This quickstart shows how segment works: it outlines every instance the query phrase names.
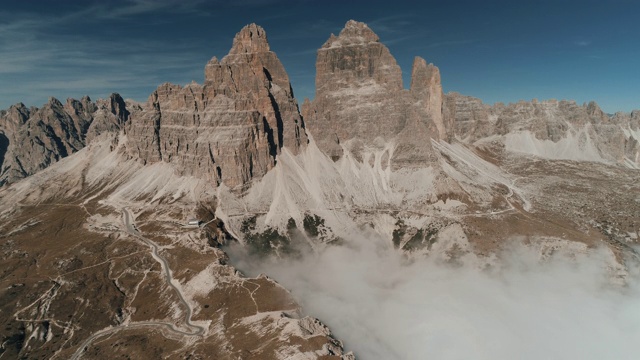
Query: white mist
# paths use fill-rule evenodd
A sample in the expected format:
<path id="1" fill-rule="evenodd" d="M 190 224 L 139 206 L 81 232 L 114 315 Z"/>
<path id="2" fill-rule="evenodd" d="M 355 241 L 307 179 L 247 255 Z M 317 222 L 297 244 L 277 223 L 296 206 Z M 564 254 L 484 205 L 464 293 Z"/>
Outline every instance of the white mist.
<path id="1" fill-rule="evenodd" d="M 611 286 L 602 259 L 597 254 L 581 257 L 573 261 L 562 258 L 542 262 L 530 251 L 512 251 L 503 270 L 482 271 L 469 267 L 454 267 L 423 260 L 410 263 L 376 240 L 355 239 L 346 247 L 330 247 L 321 253 L 306 256 L 303 260 L 259 261 L 247 258 L 237 249 L 229 250 L 235 266 L 252 275 L 265 273 L 290 290 L 304 308 L 305 313 L 319 318 L 331 328 L 335 336 L 344 341 L 346 350 L 353 350 L 359 359 L 430 359 L 434 360 L 467 359 L 507 360 L 518 359 L 598 359 L 640 359 L 640 286 L 632 273 L 627 287 Z"/>

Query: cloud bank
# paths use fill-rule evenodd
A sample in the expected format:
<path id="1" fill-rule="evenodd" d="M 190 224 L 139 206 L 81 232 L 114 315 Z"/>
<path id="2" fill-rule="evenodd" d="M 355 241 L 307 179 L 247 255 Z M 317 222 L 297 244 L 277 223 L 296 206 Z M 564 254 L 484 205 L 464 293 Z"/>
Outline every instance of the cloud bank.
<path id="1" fill-rule="evenodd" d="M 346 350 L 353 350 L 359 359 L 505 359 L 638 359 L 640 339 L 640 288 L 637 273 L 630 272 L 627 286 L 612 286 L 601 254 L 595 253 L 572 260 L 562 257 L 553 258 L 542 262 L 531 250 L 511 249 L 502 269 L 480 271 L 472 266 L 455 267 L 426 260 L 408 262 L 378 239 L 355 239 L 346 246 L 328 248 L 318 254 L 310 255 L 298 260 L 261 260 L 249 258 L 238 248 L 228 249 L 234 265 L 250 275 L 265 273 L 292 291 L 306 313 L 319 318 L 331 328 L 336 337 L 344 341 Z"/>

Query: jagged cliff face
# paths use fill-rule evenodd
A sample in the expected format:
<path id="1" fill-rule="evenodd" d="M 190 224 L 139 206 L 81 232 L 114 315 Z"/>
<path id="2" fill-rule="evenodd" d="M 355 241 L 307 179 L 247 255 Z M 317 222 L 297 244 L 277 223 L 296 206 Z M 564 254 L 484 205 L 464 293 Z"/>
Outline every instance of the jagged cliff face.
<path id="1" fill-rule="evenodd" d="M 150 97 L 144 109 L 133 116 L 128 131 L 128 153 L 146 164 L 161 161 L 173 164 L 179 174 L 205 178 L 219 185 L 223 183 L 230 188 L 242 190 L 254 179 L 261 177 L 274 166 L 284 146 L 295 155 L 306 147 L 307 137 L 302 119 L 285 70 L 275 54 L 270 50 L 264 30 L 255 24 L 242 29 L 236 36 L 229 54 L 220 61 L 215 57 L 205 66 L 205 85 L 192 84 L 184 87 L 168 84 L 161 85 Z"/>
<path id="2" fill-rule="evenodd" d="M 452 119 L 443 117 L 443 103 L 444 97 L 442 89 L 440 71 L 435 65 L 429 64 L 422 58 L 416 57 L 413 64 L 410 90 L 412 95 L 419 101 L 418 106 L 424 110 L 431 121 L 429 125 L 435 128 L 435 132 L 438 140 L 451 140 L 453 136 L 454 126 Z"/>
<path id="3" fill-rule="evenodd" d="M 107 99 L 97 101 L 96 111 L 93 114 L 93 119 L 86 133 L 86 144 L 88 144 L 94 139 L 102 134 L 107 133 L 116 134 L 122 129 L 124 129 L 126 123 L 129 119 L 131 112 L 140 110 L 140 106 L 136 103 L 131 102 L 127 103 L 121 96 L 114 94 Z"/>
<path id="4" fill-rule="evenodd" d="M 480 99 L 455 93 L 449 93 L 444 96 L 443 107 L 443 115 L 446 120 L 453 124 L 452 128 L 454 133 L 459 139 L 472 141 L 473 140 L 491 135 L 493 133 L 495 120 L 489 117 L 492 115 L 490 106 L 483 103 Z"/>
<path id="5" fill-rule="evenodd" d="M 306 147 L 307 138 L 287 73 L 275 53 L 270 50 L 265 31 L 259 26 L 253 24 L 246 27 L 237 34 L 229 54 L 219 62 L 214 58 L 205 66 L 205 93 L 209 99 L 222 95 L 233 99 L 243 107 L 257 110 L 267 122 L 267 132 L 273 132 L 273 138 L 272 143 L 278 153 L 285 145 L 292 153 L 296 154 Z"/>
<path id="6" fill-rule="evenodd" d="M 92 139 L 102 132 L 107 131 L 118 131 L 123 123 L 127 120 L 128 112 L 124 100 L 117 94 L 112 94 L 110 98 L 93 103 L 87 96 L 80 100 L 68 99 L 64 105 L 55 98 L 50 98 L 49 102 L 42 107 L 28 109 L 22 104 L 11 106 L 2 116 L 0 120 L 0 185 L 8 184 L 33 174 L 78 151 L 86 145 L 87 141 Z"/>
<path id="7" fill-rule="evenodd" d="M 617 124 L 621 127 L 623 132 L 625 155 L 628 160 L 636 165 L 640 166 L 640 111 L 635 110 L 629 114 L 625 113 L 616 113 L 612 119 L 613 124 Z"/>
<path id="8" fill-rule="evenodd" d="M 416 58 L 414 65 L 411 91 L 403 90 L 401 70 L 387 48 L 379 40 L 378 36 L 364 23 L 349 21 L 338 36 L 332 35 L 318 51 L 316 67 L 316 97 L 312 103 L 306 103 L 303 107 L 303 114 L 320 149 L 336 160 L 343 156 L 344 149 L 354 154 L 357 160 L 362 160 L 360 154 L 363 148 L 380 148 L 401 138 L 394 147 L 391 162 L 392 168 L 422 166 L 433 162 L 431 144 L 424 139 L 446 137 L 446 130 L 442 121 L 441 99 L 442 95 L 439 72 L 433 65 L 427 65 L 423 59 Z"/>

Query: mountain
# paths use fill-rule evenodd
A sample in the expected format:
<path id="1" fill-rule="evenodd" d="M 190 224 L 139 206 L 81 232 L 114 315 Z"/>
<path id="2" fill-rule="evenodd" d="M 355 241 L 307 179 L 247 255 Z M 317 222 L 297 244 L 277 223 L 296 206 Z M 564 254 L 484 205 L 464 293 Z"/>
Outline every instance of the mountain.
<path id="1" fill-rule="evenodd" d="M 581 106 L 571 101 L 537 101 L 488 105 L 475 98 L 454 93 L 443 94 L 439 69 L 418 56 L 413 63 L 410 88 L 405 89 L 397 62 L 377 35 L 364 23 L 349 20 L 338 36 L 331 35 L 318 51 L 315 98 L 298 105 L 286 71 L 269 46 L 265 30 L 252 23 L 237 33 L 230 52 L 219 61 L 215 56 L 204 66 L 205 84 L 161 84 L 144 104 L 126 101 L 116 94 L 105 100 L 68 100 L 65 106 L 53 98 L 39 110 L 18 104 L 0 113 L 0 234 L 3 300 L 3 353 L 10 357 L 99 358 L 106 352 L 138 358 L 354 359 L 321 321 L 307 316 L 284 287 L 266 276 L 248 278 L 238 271 L 223 249 L 233 243 L 257 257 L 298 257 L 333 246 L 349 245 L 349 238 L 377 236 L 410 259 L 433 258 L 447 264 L 470 264 L 481 269 L 497 265 L 500 252 L 516 241 L 534 249 L 543 258 L 555 252 L 588 253 L 598 247 L 606 249 L 604 260 L 620 282 L 628 276 L 627 262 L 637 258 L 640 190 L 637 180 L 640 163 L 640 113 L 605 115 L 594 102 Z M 183 226 L 195 218 L 200 226 Z"/>
<path id="2" fill-rule="evenodd" d="M 192 84 L 184 87 L 168 84 L 161 85 L 151 96 L 141 112 L 134 113 L 128 127 L 128 152 L 131 157 L 150 164 L 160 161 L 172 164 L 181 175 L 192 175 L 242 191 L 252 180 L 261 177 L 274 167 L 277 156 L 286 145 L 295 155 L 306 147 L 307 141 L 304 124 L 298 111 L 287 73 L 278 58 L 269 48 L 264 30 L 256 25 L 251 25 L 244 28 L 235 38 L 229 54 L 219 61 L 214 57 L 205 67 L 205 85 Z"/>
<path id="3" fill-rule="evenodd" d="M 473 143 L 495 135 L 501 136 L 507 151 L 526 154 L 548 159 L 598 162 L 608 164 L 615 164 L 638 169 L 638 112 L 634 111 L 630 114 L 618 113 L 613 116 L 606 115 L 594 101 L 579 107 L 574 101 L 521 101 L 515 104 L 497 104 L 490 106 L 483 104 L 477 99 L 453 93 L 446 96 L 444 106 L 449 109 L 446 114 L 456 122 L 456 135 L 462 142 Z"/>
<path id="4" fill-rule="evenodd" d="M 85 145 L 102 132 L 116 132 L 120 130 L 128 119 L 129 111 L 125 102 L 118 94 L 112 94 L 109 99 L 92 102 L 89 97 L 85 97 L 80 100 L 70 99 L 63 105 L 59 100 L 52 98 L 41 108 L 27 108 L 22 103 L 12 106 L 2 114 L 0 122 L 0 186 L 12 183 L 33 174 L 70 155 L 82 149 Z M 131 104 L 130 108 L 136 106 Z"/>
<path id="5" fill-rule="evenodd" d="M 395 167 L 423 166 L 434 161 L 433 148 L 425 139 L 445 137 L 446 133 L 441 114 L 442 89 L 438 69 L 419 58 L 415 58 L 410 92 L 403 88 L 401 70 L 387 48 L 381 44 L 377 35 L 363 23 L 349 21 L 337 37 L 332 35 L 318 51 L 315 100 L 303 106 L 303 116 L 306 120 L 319 148 L 334 160 L 341 158 L 345 150 L 353 154 L 358 162 L 362 162 L 362 152 L 364 148 L 373 147 L 401 139 L 403 144 L 397 147 L 392 156 L 387 153 L 388 162 Z"/>

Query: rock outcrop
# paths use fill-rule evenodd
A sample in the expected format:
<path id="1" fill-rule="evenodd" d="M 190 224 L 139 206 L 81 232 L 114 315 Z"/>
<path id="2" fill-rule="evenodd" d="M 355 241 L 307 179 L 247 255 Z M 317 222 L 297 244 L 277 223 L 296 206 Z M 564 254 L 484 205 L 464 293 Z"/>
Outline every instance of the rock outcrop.
<path id="1" fill-rule="evenodd" d="M 392 167 L 424 167 L 433 162 L 433 152 L 428 139 L 446 137 L 446 131 L 442 118 L 441 98 L 442 94 L 438 69 L 419 58 L 415 60 L 411 91 L 403 89 L 401 70 L 387 48 L 380 41 L 378 37 L 366 24 L 350 20 L 338 36 L 332 35 L 318 51 L 316 66 L 316 98 L 303 106 L 303 114 L 320 149 L 336 160 L 342 156 L 345 149 L 354 154 L 357 160 L 361 160 L 359 154 L 363 148 L 378 148 L 389 142 L 396 143 L 391 160 Z"/>
<path id="2" fill-rule="evenodd" d="M 611 122 L 621 128 L 623 133 L 625 157 L 626 157 L 632 166 L 634 164 L 640 168 L 640 110 L 636 110 L 629 113 L 618 112 L 611 118 Z"/>
<path id="3" fill-rule="evenodd" d="M 444 96 L 441 83 L 441 78 L 439 69 L 434 64 L 429 64 L 422 58 L 416 57 L 413 64 L 410 91 L 430 117 L 436 133 L 439 140 L 451 140 L 453 136 L 454 125 L 452 119 L 443 117 L 443 108 Z"/>
<path id="4" fill-rule="evenodd" d="M 0 186 L 12 183 L 43 169 L 63 158 L 75 153 L 86 145 L 87 139 L 99 132 L 118 130 L 118 126 L 106 128 L 99 124 L 113 122 L 126 121 L 124 100 L 117 94 L 111 94 L 109 101 L 99 101 L 95 103 L 88 97 L 84 97 L 80 100 L 70 99 L 63 105 L 59 100 L 52 98 L 43 107 L 27 109 L 23 104 L 12 105 L 0 119 Z M 120 105 L 108 106 L 108 102 Z M 95 125 L 93 119 L 100 119 Z"/>
<path id="5" fill-rule="evenodd" d="M 133 116 L 128 128 L 129 154 L 145 163 L 164 162 L 172 163 L 179 174 L 197 176 L 241 191 L 246 188 L 253 179 L 260 178 L 275 165 L 278 156 L 284 147 L 295 155 L 305 148 L 308 140 L 303 122 L 287 75 L 282 64 L 269 47 L 265 31 L 254 23 L 242 29 L 236 36 L 229 54 L 219 61 L 215 56 L 205 67 L 205 85 L 191 84 L 184 87 L 164 83 L 151 95 L 143 110 Z"/>
<path id="6" fill-rule="evenodd" d="M 480 99 L 452 92 L 445 95 L 443 103 L 444 110 L 443 113 L 445 121 L 452 124 L 452 128 L 455 136 L 462 140 L 471 142 L 490 135 L 495 132 L 495 117 L 492 116 L 492 111 L 491 106 L 483 103 Z"/>
<path id="7" fill-rule="evenodd" d="M 119 94 L 111 94 L 108 99 L 100 100 L 97 101 L 97 108 L 93 115 L 93 120 L 87 131 L 86 138 L 86 144 L 90 143 L 95 138 L 104 133 L 117 133 L 124 128 L 125 123 L 129 120 L 131 110 L 140 108 L 130 101 L 129 105 Z"/>

